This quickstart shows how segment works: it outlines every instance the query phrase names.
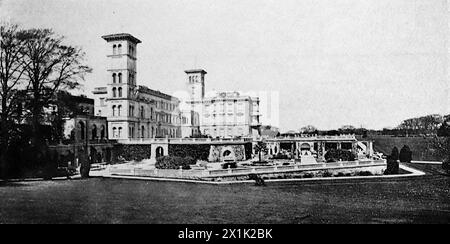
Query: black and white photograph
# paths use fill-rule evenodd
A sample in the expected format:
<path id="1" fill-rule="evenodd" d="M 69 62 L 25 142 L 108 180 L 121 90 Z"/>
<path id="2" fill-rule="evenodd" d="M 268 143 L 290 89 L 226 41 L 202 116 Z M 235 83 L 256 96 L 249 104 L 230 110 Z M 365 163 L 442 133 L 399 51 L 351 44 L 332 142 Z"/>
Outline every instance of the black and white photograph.
<path id="1" fill-rule="evenodd" d="M 275 226 L 279 224 L 450 224 L 450 0 L 85 0 L 0 0 L 0 224 L 176 224 L 171 239 L 203 241 L 245 239 L 275 240 L 281 236 Z M 211 230 L 207 228 L 216 225 L 224 227 Z"/>

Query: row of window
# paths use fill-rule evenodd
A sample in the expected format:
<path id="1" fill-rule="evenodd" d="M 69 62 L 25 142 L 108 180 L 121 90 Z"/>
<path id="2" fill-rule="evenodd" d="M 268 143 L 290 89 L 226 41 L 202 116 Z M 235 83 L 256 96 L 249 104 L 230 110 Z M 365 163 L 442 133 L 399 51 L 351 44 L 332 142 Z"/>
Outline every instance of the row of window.
<path id="1" fill-rule="evenodd" d="M 113 73 L 112 76 L 112 81 L 114 84 L 117 83 L 122 83 L 122 73 Z M 128 83 L 129 83 L 133 84 L 135 81 L 135 75 L 130 73 L 128 76 Z"/>
<path id="2" fill-rule="evenodd" d="M 141 126 L 138 130 L 138 137 L 143 138 L 164 137 L 168 136 L 171 137 L 177 137 L 178 135 L 177 130 L 175 129 L 157 128 L 151 127 L 151 131 L 146 132 L 145 126 Z M 123 130 L 122 127 L 113 127 L 112 130 L 112 137 L 115 138 L 122 138 L 123 134 Z M 135 138 L 135 127 L 131 126 L 127 129 L 129 129 L 129 133 L 128 137 L 131 138 Z"/>
<path id="3" fill-rule="evenodd" d="M 91 135 L 91 139 L 93 140 L 98 139 L 102 139 L 106 138 L 106 134 L 105 127 L 104 125 L 101 126 L 100 131 L 100 136 L 99 138 L 98 131 L 96 124 L 92 125 Z M 79 121 L 80 134 L 80 138 L 81 140 L 85 140 L 86 138 L 86 127 L 84 122 L 83 121 Z M 71 137 L 73 136 L 72 134 Z"/>
<path id="4" fill-rule="evenodd" d="M 242 136 L 243 134 L 244 136 L 244 132 L 243 128 L 238 128 L 237 133 L 238 134 L 233 133 L 233 128 L 228 128 L 226 131 L 225 128 L 219 128 L 221 129 L 214 128 L 216 129 L 205 129 L 204 132 L 205 135 L 219 136 L 226 136 L 230 137 L 238 135 Z"/>
<path id="5" fill-rule="evenodd" d="M 121 87 L 117 88 L 115 87 L 113 88 L 112 89 L 112 93 L 114 94 L 112 94 L 114 98 L 117 97 L 122 97 L 122 89 Z"/>
<path id="6" fill-rule="evenodd" d="M 198 82 L 199 78 L 199 76 L 197 75 L 193 76 L 189 76 L 189 83 L 194 83 Z"/>
<path id="7" fill-rule="evenodd" d="M 175 104 L 174 106 L 174 104 L 162 101 L 157 101 L 156 106 L 158 108 L 171 111 L 175 110 L 176 106 Z"/>
<path id="8" fill-rule="evenodd" d="M 177 117 L 173 118 L 171 114 L 161 113 L 156 113 L 156 121 L 166 123 L 174 123 L 173 119 L 177 120 Z M 112 115 L 113 117 L 122 115 L 122 105 L 113 105 L 112 108 Z M 129 105 L 129 111 L 128 116 L 133 117 L 135 113 L 135 109 L 133 105 Z M 140 109 L 140 116 L 141 118 L 145 118 L 145 110 L 143 106 L 141 106 Z M 154 116 L 154 112 L 152 107 L 150 113 L 150 119 L 153 120 Z"/>
<path id="9" fill-rule="evenodd" d="M 118 55 L 122 54 L 122 45 L 120 44 L 116 45 L 115 43 L 113 46 L 113 53 L 114 55 Z M 135 56 L 135 50 L 134 46 L 130 45 L 128 47 L 128 52 L 131 56 Z"/>

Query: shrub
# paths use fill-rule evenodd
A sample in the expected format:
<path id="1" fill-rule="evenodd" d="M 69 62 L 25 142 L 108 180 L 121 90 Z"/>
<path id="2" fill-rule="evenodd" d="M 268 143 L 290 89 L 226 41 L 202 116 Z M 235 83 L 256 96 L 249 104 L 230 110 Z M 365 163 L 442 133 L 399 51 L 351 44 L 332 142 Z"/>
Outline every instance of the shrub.
<path id="1" fill-rule="evenodd" d="M 159 169 L 179 169 L 181 165 L 183 170 L 184 169 L 190 169 L 190 165 L 192 165 L 196 163 L 195 159 L 191 157 L 182 157 L 168 156 L 165 156 L 157 158 L 157 163 L 156 161 L 155 167 Z"/>
<path id="2" fill-rule="evenodd" d="M 338 172 L 336 176 L 337 177 L 342 177 L 346 175 L 342 172 Z"/>
<path id="3" fill-rule="evenodd" d="M 394 147 L 391 152 L 390 156 L 389 156 L 391 159 L 397 161 L 395 160 L 399 160 L 399 152 L 397 147 Z"/>
<path id="4" fill-rule="evenodd" d="M 325 154 L 325 158 L 327 162 L 332 162 L 341 161 L 353 161 L 356 159 L 356 155 L 353 153 L 347 150 L 337 149 L 331 149 Z"/>
<path id="5" fill-rule="evenodd" d="M 450 121 L 446 120 L 448 121 L 444 121 L 441 126 L 438 130 L 437 132 L 437 136 L 442 137 L 450 137 L 450 125 L 449 123 Z"/>
<path id="6" fill-rule="evenodd" d="M 398 174 L 399 172 L 399 165 L 398 158 L 399 160 L 399 155 L 397 147 L 395 147 L 392 149 L 391 156 L 390 154 L 387 158 L 387 168 L 384 173 L 386 175 L 394 174 Z"/>
<path id="7" fill-rule="evenodd" d="M 303 178 L 313 178 L 314 176 L 314 174 L 312 173 L 305 173 L 303 176 Z"/>
<path id="8" fill-rule="evenodd" d="M 323 174 L 323 177 L 331 177 L 333 174 L 331 172 L 327 171 L 326 170 Z"/>
<path id="9" fill-rule="evenodd" d="M 399 162 L 390 158 L 388 158 L 387 161 L 387 167 L 383 174 L 387 175 L 398 174 L 399 170 Z"/>
<path id="10" fill-rule="evenodd" d="M 412 152 L 408 146 L 406 145 L 404 145 L 400 151 L 399 158 L 400 162 L 405 162 L 410 163 L 412 159 Z"/>

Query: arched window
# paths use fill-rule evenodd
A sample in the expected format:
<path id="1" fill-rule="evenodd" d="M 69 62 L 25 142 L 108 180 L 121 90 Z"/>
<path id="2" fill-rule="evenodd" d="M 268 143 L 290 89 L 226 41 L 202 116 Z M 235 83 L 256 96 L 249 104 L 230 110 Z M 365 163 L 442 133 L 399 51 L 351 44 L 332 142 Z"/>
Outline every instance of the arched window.
<path id="1" fill-rule="evenodd" d="M 103 124 L 101 127 L 100 138 L 103 139 L 105 138 L 105 127 Z"/>
<path id="2" fill-rule="evenodd" d="M 114 56 L 117 52 L 117 46 L 115 45 L 113 45 L 113 54 Z"/>
<path id="3" fill-rule="evenodd" d="M 113 83 L 116 83 L 116 73 L 113 73 L 112 76 Z"/>
<path id="4" fill-rule="evenodd" d="M 122 107 L 123 106 L 119 105 L 118 106 L 117 116 L 121 116 L 121 111 Z"/>
<path id="5" fill-rule="evenodd" d="M 117 96 L 116 92 L 116 90 L 115 86 L 112 90 L 113 94 L 113 97 L 116 97 Z"/>
<path id="6" fill-rule="evenodd" d="M 118 73 L 118 83 L 122 83 L 122 73 Z"/>
<path id="7" fill-rule="evenodd" d="M 80 128 L 80 136 L 81 140 L 85 140 L 85 132 L 86 134 L 85 125 L 82 121 L 79 122 Z"/>
<path id="8" fill-rule="evenodd" d="M 112 116 L 116 116 L 116 105 L 113 105 L 112 108 Z"/>
<path id="9" fill-rule="evenodd" d="M 118 138 L 121 138 L 122 132 L 122 127 L 119 127 L 118 130 Z"/>
<path id="10" fill-rule="evenodd" d="M 122 46 L 120 43 L 118 46 L 118 54 L 121 54 L 122 50 Z"/>
<path id="11" fill-rule="evenodd" d="M 153 107 L 151 107 L 150 115 L 150 119 L 153 120 L 153 116 L 154 110 L 153 112 Z"/>
<path id="12" fill-rule="evenodd" d="M 118 97 L 122 97 L 122 89 L 120 86 L 118 89 Z"/>
<path id="13" fill-rule="evenodd" d="M 92 131 L 92 140 L 98 139 L 97 138 L 97 127 L 94 123 Z"/>
<path id="14" fill-rule="evenodd" d="M 141 107 L 140 110 L 141 108 L 140 114 L 141 112 L 141 118 L 144 118 L 145 114 L 144 108 L 142 105 Z"/>
<path id="15" fill-rule="evenodd" d="M 117 128 L 115 127 L 113 127 L 113 138 L 117 138 Z"/>

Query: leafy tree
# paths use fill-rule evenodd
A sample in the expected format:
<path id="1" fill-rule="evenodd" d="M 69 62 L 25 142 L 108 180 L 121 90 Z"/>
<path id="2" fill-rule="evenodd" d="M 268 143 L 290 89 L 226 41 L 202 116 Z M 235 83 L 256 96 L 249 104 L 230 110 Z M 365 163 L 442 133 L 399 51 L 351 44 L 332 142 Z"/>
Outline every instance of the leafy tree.
<path id="1" fill-rule="evenodd" d="M 351 125 L 345 125 L 338 129 L 338 131 L 342 134 L 354 134 L 356 129 L 357 128 Z"/>
<path id="2" fill-rule="evenodd" d="M 436 151 L 439 156 L 443 158 L 443 162 L 442 166 L 445 171 L 450 174 L 450 137 L 436 137 L 433 142 L 432 144 L 432 148 Z"/>
<path id="3" fill-rule="evenodd" d="M 262 160 L 262 155 L 263 151 L 264 153 L 268 151 L 267 145 L 265 141 L 261 140 L 262 141 L 258 141 L 254 146 L 254 150 L 257 154 L 258 152 L 259 158 L 259 162 L 263 161 Z"/>
<path id="4" fill-rule="evenodd" d="M 450 137 L 450 119 L 445 121 L 444 121 L 441 126 L 438 130 L 437 132 L 437 136 L 444 137 Z"/>
<path id="5" fill-rule="evenodd" d="M 83 64 L 84 58 L 84 54 L 80 48 L 64 45 L 63 42 L 64 38 L 55 34 L 49 29 L 31 29 L 25 31 L 26 44 L 23 51 L 24 59 L 30 64 L 26 66 L 25 71 L 28 83 L 27 89 L 28 95 L 30 101 L 29 106 L 30 116 L 33 133 L 33 145 L 38 146 L 41 139 L 39 128 L 43 116 L 43 108 L 47 106 L 58 90 L 63 89 L 72 89 L 80 87 L 79 79 L 84 79 L 84 75 L 88 72 L 90 72 L 90 68 Z"/>
<path id="6" fill-rule="evenodd" d="M 318 129 L 314 126 L 312 125 L 308 125 L 303 127 L 299 130 L 301 132 L 299 133 L 306 134 L 318 134 Z"/>

